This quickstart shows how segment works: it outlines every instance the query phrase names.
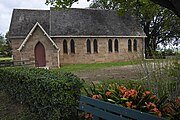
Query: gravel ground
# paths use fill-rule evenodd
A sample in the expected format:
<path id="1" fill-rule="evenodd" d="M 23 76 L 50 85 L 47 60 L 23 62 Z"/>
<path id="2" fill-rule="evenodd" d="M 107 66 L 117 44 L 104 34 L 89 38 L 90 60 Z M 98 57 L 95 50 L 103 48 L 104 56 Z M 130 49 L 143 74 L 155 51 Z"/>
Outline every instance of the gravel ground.
<path id="1" fill-rule="evenodd" d="M 87 71 L 82 71 L 74 72 L 74 74 L 81 78 L 85 80 L 89 80 L 95 82 L 103 80 L 114 79 L 126 79 L 124 80 L 131 79 L 140 79 L 141 77 L 140 78 L 140 73 L 139 66 L 137 65 L 127 65 L 129 66 L 113 67 L 102 69 Z"/>

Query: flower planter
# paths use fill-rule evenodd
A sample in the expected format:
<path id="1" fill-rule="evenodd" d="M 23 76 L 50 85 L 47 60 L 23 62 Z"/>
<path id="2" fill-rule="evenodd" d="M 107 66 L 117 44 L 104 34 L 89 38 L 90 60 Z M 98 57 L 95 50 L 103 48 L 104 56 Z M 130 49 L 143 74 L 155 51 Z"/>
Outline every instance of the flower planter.
<path id="1" fill-rule="evenodd" d="M 136 120 L 166 120 L 163 118 L 159 117 L 146 113 L 131 109 L 114 104 L 113 104 L 99 100 L 90 98 L 91 97 L 81 96 L 80 100 L 79 109 L 88 113 L 91 113 L 93 115 L 92 119 L 95 120 L 103 119 L 108 120 L 127 120 L 131 119 Z"/>

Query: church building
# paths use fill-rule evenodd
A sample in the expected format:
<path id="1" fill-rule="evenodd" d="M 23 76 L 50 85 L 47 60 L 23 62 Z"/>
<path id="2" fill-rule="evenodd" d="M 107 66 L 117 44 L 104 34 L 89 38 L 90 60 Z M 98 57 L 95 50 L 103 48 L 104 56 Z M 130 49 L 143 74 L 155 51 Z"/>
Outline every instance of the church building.
<path id="1" fill-rule="evenodd" d="M 66 64 L 75 64 L 104 62 L 121 61 L 125 61 L 135 59 L 143 58 L 144 50 L 144 41 L 145 35 L 137 20 L 133 16 L 127 15 L 119 16 L 116 11 L 110 10 L 88 9 L 79 9 L 73 8 L 57 10 L 50 8 L 50 10 L 42 10 L 20 9 L 14 9 L 13 12 L 9 32 L 9 38 L 11 42 L 12 46 L 13 56 L 14 61 L 23 61 L 35 63 L 34 66 L 39 67 L 46 67 L 50 68 L 59 67 Z"/>

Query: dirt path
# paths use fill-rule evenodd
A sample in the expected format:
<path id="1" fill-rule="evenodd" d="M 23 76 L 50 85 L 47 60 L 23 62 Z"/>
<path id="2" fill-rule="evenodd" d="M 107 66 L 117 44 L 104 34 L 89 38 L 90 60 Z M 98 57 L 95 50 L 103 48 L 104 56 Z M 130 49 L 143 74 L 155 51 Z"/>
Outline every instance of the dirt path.
<path id="1" fill-rule="evenodd" d="M 129 66 L 114 67 L 102 69 L 95 70 L 89 71 L 84 71 L 74 72 L 74 74 L 81 78 L 85 80 L 96 81 L 106 80 L 111 79 L 140 79 L 139 74 L 140 74 L 139 67 L 136 65 L 127 65 Z"/>

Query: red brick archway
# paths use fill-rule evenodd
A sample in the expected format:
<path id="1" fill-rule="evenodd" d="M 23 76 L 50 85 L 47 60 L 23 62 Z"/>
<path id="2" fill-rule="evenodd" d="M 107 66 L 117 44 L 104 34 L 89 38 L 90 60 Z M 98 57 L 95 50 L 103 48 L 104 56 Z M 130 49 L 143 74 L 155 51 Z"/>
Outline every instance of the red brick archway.
<path id="1" fill-rule="evenodd" d="M 38 67 L 45 67 L 46 65 L 45 49 L 42 43 L 40 42 L 38 42 L 35 47 L 34 54 L 35 52 L 35 66 Z"/>

